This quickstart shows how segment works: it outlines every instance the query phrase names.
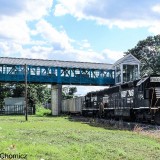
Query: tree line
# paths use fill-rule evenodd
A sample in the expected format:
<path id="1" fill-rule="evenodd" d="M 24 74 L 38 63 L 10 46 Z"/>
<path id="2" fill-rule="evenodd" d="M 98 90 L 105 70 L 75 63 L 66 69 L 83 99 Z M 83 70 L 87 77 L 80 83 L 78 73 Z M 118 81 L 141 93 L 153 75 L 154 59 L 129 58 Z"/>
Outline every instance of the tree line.
<path id="1" fill-rule="evenodd" d="M 27 94 L 28 100 L 28 105 L 31 107 L 36 107 L 34 106 L 38 103 L 49 102 L 50 100 L 51 91 L 50 90 L 46 85 L 36 84 L 29 84 L 27 88 L 28 90 Z M 4 98 L 9 97 L 24 97 L 25 95 L 25 85 L 23 84 L 18 84 L 4 83 L 6 84 L 1 83 L 0 86 L 0 107 L 3 107 L 4 103 Z"/>

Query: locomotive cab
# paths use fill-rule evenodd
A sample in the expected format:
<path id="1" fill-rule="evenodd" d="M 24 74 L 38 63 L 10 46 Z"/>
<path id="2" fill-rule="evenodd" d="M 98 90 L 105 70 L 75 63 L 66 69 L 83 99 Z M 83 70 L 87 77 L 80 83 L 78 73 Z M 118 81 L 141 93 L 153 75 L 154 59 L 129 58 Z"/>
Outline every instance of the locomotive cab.
<path id="1" fill-rule="evenodd" d="M 148 92 L 150 99 L 149 97 L 150 101 L 150 109 L 152 114 L 154 118 L 154 121 L 158 124 L 160 125 L 160 76 L 150 76 L 149 90 Z M 146 95 L 147 97 L 147 92 Z"/>
<path id="2" fill-rule="evenodd" d="M 157 76 L 152 75 L 151 76 L 145 77 L 140 80 L 137 84 L 135 88 L 135 94 L 134 96 L 135 100 L 135 104 L 133 109 L 136 120 L 141 121 L 155 121 L 156 124 L 160 124 L 160 76 L 156 75 Z"/>

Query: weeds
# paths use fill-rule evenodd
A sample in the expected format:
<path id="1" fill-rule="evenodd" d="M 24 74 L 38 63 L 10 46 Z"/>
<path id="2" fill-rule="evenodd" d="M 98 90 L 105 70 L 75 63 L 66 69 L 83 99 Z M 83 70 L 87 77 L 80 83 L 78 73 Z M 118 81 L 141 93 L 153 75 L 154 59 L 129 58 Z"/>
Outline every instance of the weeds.
<path id="1" fill-rule="evenodd" d="M 136 124 L 133 130 L 134 132 L 139 133 L 143 131 L 143 128 L 141 127 L 137 124 L 137 126 Z"/>
<path id="2" fill-rule="evenodd" d="M 45 116 L 51 115 L 51 110 L 44 108 L 41 104 L 37 104 L 39 105 L 36 105 L 36 116 L 42 117 Z"/>

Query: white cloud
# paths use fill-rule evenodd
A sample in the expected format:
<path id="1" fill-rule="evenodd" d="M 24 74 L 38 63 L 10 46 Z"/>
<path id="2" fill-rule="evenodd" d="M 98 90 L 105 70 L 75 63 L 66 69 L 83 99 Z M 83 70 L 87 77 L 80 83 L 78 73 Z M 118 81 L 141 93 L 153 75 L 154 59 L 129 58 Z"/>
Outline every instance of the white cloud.
<path id="1" fill-rule="evenodd" d="M 82 19 L 84 15 L 83 14 L 83 9 L 87 3 L 88 5 L 88 3 L 93 0 L 86 0 L 88 1 L 84 0 L 79 1 L 77 0 L 72 0 L 68 1 L 64 0 L 59 0 L 59 5 L 58 3 L 55 7 L 54 15 L 57 16 L 61 16 L 66 14 L 70 14 L 75 16 L 76 17 L 81 19 L 81 17 Z"/>
<path id="2" fill-rule="evenodd" d="M 94 51 L 90 51 L 82 50 L 81 50 L 76 49 L 72 50 L 73 57 L 74 55 L 77 61 L 86 62 L 103 62 L 105 57 L 100 53 Z"/>
<path id="3" fill-rule="evenodd" d="M 37 33 L 41 34 L 42 37 L 47 41 L 52 44 L 55 50 L 64 50 L 68 49 L 68 50 L 72 48 L 71 43 L 70 45 L 71 40 L 68 36 L 65 31 L 57 31 L 51 24 L 44 20 L 40 20 L 37 24 L 36 26 L 37 32 Z"/>
<path id="4" fill-rule="evenodd" d="M 160 29 L 159 25 L 160 27 L 160 22 L 158 21 L 154 23 L 153 22 L 149 29 L 150 32 L 155 34 L 156 35 L 160 34 Z"/>
<path id="5" fill-rule="evenodd" d="M 59 4 L 58 4 L 55 6 L 55 10 L 54 15 L 57 16 L 62 16 L 68 13 L 68 10 L 63 7 L 63 5 Z"/>
<path id="6" fill-rule="evenodd" d="M 123 57 L 124 53 L 120 51 L 115 51 L 108 49 L 103 50 L 102 52 L 104 56 L 105 58 L 106 56 L 106 60 L 109 59 L 110 59 L 112 63 Z"/>
<path id="7" fill-rule="evenodd" d="M 0 55 L 6 57 L 15 57 L 32 58 L 45 59 L 49 58 L 50 54 L 52 54 L 53 50 L 53 48 L 51 47 L 45 47 L 36 45 L 29 48 L 23 48 L 21 44 L 10 42 L 6 42 L 6 41 L 4 42 L 0 41 Z"/>
<path id="8" fill-rule="evenodd" d="M 91 48 L 91 45 L 88 40 L 84 39 L 86 40 L 83 40 L 77 44 L 79 45 L 81 49 L 87 49 Z"/>
<path id="9" fill-rule="evenodd" d="M 53 0 L 20 0 L 9 1 L 7 0 L 1 0 L 0 13 L 1 16 L 16 17 L 22 18 L 23 20 L 28 21 L 35 20 L 39 19 L 48 14 L 52 6 Z"/>
<path id="10" fill-rule="evenodd" d="M 49 14 L 50 10 L 52 7 L 53 0 L 21 0 L 17 0 L 11 1 L 1 0 L 0 13 L 0 55 L 3 56 L 19 57 L 38 58 L 47 58 L 50 51 L 52 47 L 43 47 L 46 46 L 46 42 L 42 40 L 33 39 L 32 35 L 33 36 L 37 36 L 37 31 L 32 29 L 29 25 L 30 22 L 35 22 L 33 21 L 38 20 Z M 30 48 L 26 48 L 25 45 L 30 45 L 31 47 Z"/>
<path id="11" fill-rule="evenodd" d="M 19 53 L 23 50 L 22 46 L 17 43 L 0 41 L 0 52 L 1 56 L 13 56 L 11 57 L 15 56 L 15 58 L 17 54 L 21 54 Z"/>
<path id="12" fill-rule="evenodd" d="M 24 7 L 23 12 L 20 13 L 20 17 L 22 17 L 24 19 L 28 20 L 28 21 L 41 19 L 43 16 L 48 15 L 49 12 L 52 6 L 53 0 L 33 0 L 35 1 L 31 0 L 24 0 L 26 1 L 25 8 Z"/>
<path id="13" fill-rule="evenodd" d="M 58 3 L 55 8 L 54 15 L 57 16 L 61 16 L 67 14 L 69 14 L 73 16 L 79 20 L 81 19 L 92 20 L 97 22 L 97 24 L 102 25 L 106 25 L 110 27 L 116 26 L 122 29 L 127 28 L 128 28 L 148 27 L 149 31 L 158 33 L 157 32 L 157 22 L 159 22 L 160 5 L 159 0 L 149 1 L 151 0 L 147 0 L 139 1 L 137 4 L 137 1 L 129 0 L 124 0 L 120 2 L 117 2 L 117 0 L 100 0 L 102 1 L 96 0 L 87 0 L 89 1 L 84 0 L 78 1 L 80 0 L 72 0 L 68 1 L 64 0 L 58 0 Z"/>
<path id="14" fill-rule="evenodd" d="M 0 38 L 2 39 L 6 39 L 7 41 L 10 40 L 8 41 L 13 41 L 17 43 L 23 43 L 21 44 L 28 43 L 29 43 L 30 39 L 30 30 L 25 21 L 21 19 L 18 17 L 8 17 L 4 16 L 0 18 L 1 19 L 0 22 Z"/>
<path id="15" fill-rule="evenodd" d="M 20 54 L 20 57 L 26 58 L 41 59 L 48 59 L 49 55 L 51 54 L 53 50 L 52 47 L 35 46 L 33 46 L 33 47 L 25 49 L 22 50 Z"/>
<path id="16" fill-rule="evenodd" d="M 153 6 L 152 9 L 154 12 L 160 13 L 160 4 Z"/>
<path id="17" fill-rule="evenodd" d="M 48 14 L 49 10 L 50 8 L 51 10 L 53 0 L 23 0 L 23 2 L 19 0 L 16 0 L 10 3 L 10 1 L 8 1 L 2 0 L 1 5 L 4 5 L 0 7 L 0 39 L 11 41 L 22 44 L 26 44 L 30 43 L 31 37 L 32 34 L 33 36 L 33 33 L 31 29 L 28 25 L 28 22 L 32 22 L 31 21 L 40 19 L 44 16 Z"/>

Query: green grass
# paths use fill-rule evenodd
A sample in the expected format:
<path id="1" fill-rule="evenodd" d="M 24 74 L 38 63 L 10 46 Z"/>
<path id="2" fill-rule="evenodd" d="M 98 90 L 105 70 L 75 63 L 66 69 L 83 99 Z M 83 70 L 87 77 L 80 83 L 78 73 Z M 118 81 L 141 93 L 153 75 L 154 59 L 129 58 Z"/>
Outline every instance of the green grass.
<path id="1" fill-rule="evenodd" d="M 38 160 L 42 159 L 49 160 L 102 160 L 100 159 L 109 160 L 150 160 L 160 160 L 160 144 L 158 140 L 131 132 L 127 131 L 113 130 L 109 130 L 99 127 L 94 127 L 84 123 L 71 121 L 66 117 L 29 117 L 29 121 L 27 122 L 24 121 L 24 117 L 20 116 L 0 116 L 0 152 L 7 153 L 19 153 L 28 155 L 28 160 Z"/>
<path id="2" fill-rule="evenodd" d="M 36 116 L 42 117 L 51 115 L 51 110 L 45 108 L 41 106 L 39 106 L 38 108 L 37 106 L 36 112 Z"/>

